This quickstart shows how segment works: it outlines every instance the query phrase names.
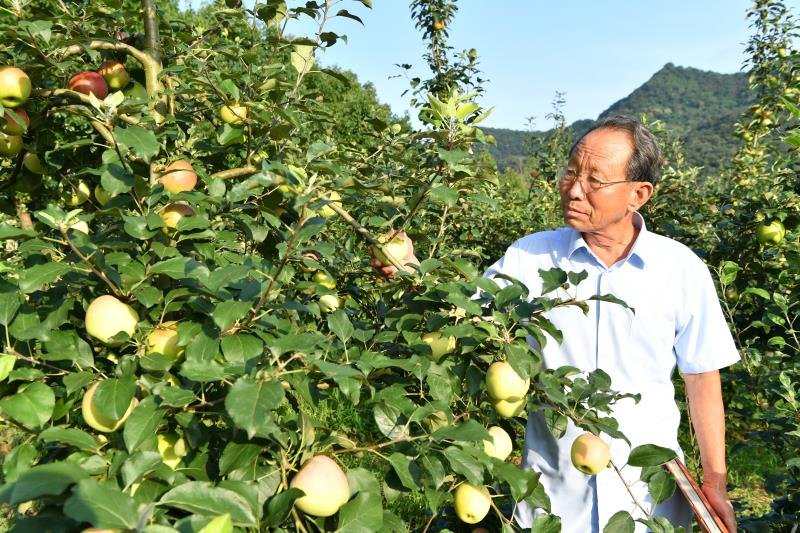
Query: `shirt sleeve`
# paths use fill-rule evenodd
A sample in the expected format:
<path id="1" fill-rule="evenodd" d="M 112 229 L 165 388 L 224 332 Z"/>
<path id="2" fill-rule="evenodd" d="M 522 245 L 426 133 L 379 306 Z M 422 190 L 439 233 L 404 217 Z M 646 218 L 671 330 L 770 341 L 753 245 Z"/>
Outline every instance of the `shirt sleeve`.
<path id="1" fill-rule="evenodd" d="M 680 311 L 674 348 L 677 359 L 677 365 L 681 373 L 693 374 L 711 371 L 729 366 L 740 360 L 740 356 L 722 310 L 714 283 L 708 267 L 697 257 L 699 265 L 691 270 L 684 287 L 683 307 Z"/>

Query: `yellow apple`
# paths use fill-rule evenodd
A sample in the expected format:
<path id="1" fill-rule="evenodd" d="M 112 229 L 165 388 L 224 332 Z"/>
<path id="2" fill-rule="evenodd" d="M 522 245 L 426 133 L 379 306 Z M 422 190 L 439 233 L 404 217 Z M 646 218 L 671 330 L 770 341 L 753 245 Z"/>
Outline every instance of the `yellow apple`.
<path id="1" fill-rule="evenodd" d="M 324 198 L 337 205 L 337 207 L 341 207 L 341 195 L 336 191 L 332 191 Z M 327 218 L 334 216 L 337 213 L 327 204 L 321 208 L 319 212 L 322 217 Z"/>
<path id="2" fill-rule="evenodd" d="M 112 295 L 103 295 L 94 299 L 87 308 L 85 316 L 85 325 L 88 334 L 107 344 L 114 335 L 124 331 L 130 336 L 134 334 L 139 318 L 135 310 Z"/>
<path id="3" fill-rule="evenodd" d="M 18 135 L 10 135 L 0 132 L 0 155 L 11 156 L 18 154 L 22 150 L 23 144 L 22 137 Z"/>
<path id="4" fill-rule="evenodd" d="M 184 159 L 173 162 L 166 166 L 162 174 L 158 180 L 168 192 L 175 193 L 193 190 L 198 181 L 197 176 L 190 162 Z"/>
<path id="5" fill-rule="evenodd" d="M 157 434 L 157 448 L 162 458 L 162 461 L 173 470 L 180 464 L 181 460 L 187 453 L 185 440 L 174 433 Z"/>
<path id="6" fill-rule="evenodd" d="M 504 400 L 512 402 L 524 397 L 528 390 L 530 385 L 530 379 L 522 379 L 509 363 L 500 361 L 493 363 L 489 368 L 486 375 L 487 392 L 493 400 Z"/>
<path id="7" fill-rule="evenodd" d="M 598 473 L 607 467 L 611 459 L 609 446 L 599 437 L 589 432 L 585 432 L 574 440 L 571 449 L 571 459 L 573 466 L 582 472 L 589 475 L 593 475 Z"/>
<path id="8" fill-rule="evenodd" d="M 430 332 L 422 336 L 422 340 L 431 347 L 431 358 L 435 361 L 439 361 L 443 356 L 453 352 L 456 347 L 456 339 L 452 336 L 443 337 L 440 332 Z"/>
<path id="9" fill-rule="evenodd" d="M 312 278 L 314 282 L 332 291 L 336 286 L 336 282 L 326 273 L 321 271 L 317 271 Z"/>
<path id="10" fill-rule="evenodd" d="M 510 455 L 513 449 L 512 440 L 506 431 L 502 428 L 498 426 L 492 426 L 487 430 L 492 440 L 483 440 L 484 451 L 488 455 L 503 461 Z"/>
<path id="11" fill-rule="evenodd" d="M 319 307 L 323 312 L 328 313 L 336 310 L 340 308 L 340 303 L 339 298 L 335 295 L 327 294 L 320 297 L 318 303 Z"/>
<path id="12" fill-rule="evenodd" d="M 211 520 L 202 528 L 197 533 L 233 533 L 233 524 L 230 514 L 227 513 L 216 517 Z"/>
<path id="13" fill-rule="evenodd" d="M 23 104 L 29 98 L 31 91 L 31 81 L 27 74 L 22 70 L 16 67 L 10 66 L 0 67 L 0 103 L 4 107 L 15 108 Z"/>
<path id="14" fill-rule="evenodd" d="M 184 347 L 178 345 L 178 339 L 177 322 L 166 322 L 154 328 L 148 335 L 146 339 L 146 354 L 156 353 L 164 355 L 172 359 L 178 359 L 184 351 Z"/>
<path id="15" fill-rule="evenodd" d="M 450 425 L 450 421 L 447 416 L 445 412 L 441 410 L 437 410 L 432 413 L 427 417 L 423 419 L 423 423 L 428 429 L 432 433 L 442 428 Z"/>
<path id="16" fill-rule="evenodd" d="M 82 416 L 88 425 L 98 431 L 105 432 L 113 432 L 120 428 L 139 402 L 136 398 L 132 399 L 128 408 L 121 418 L 116 421 L 103 416 L 96 410 L 93 401 L 94 395 L 101 382 L 99 381 L 92 384 L 83 396 L 81 407 Z"/>
<path id="17" fill-rule="evenodd" d="M 23 158 L 23 165 L 26 169 L 32 173 L 37 174 L 44 174 L 44 168 L 40 159 L 37 154 L 31 152 L 27 152 Z"/>
<path id="18" fill-rule="evenodd" d="M 164 224 L 168 228 L 176 228 L 180 220 L 185 216 L 191 216 L 194 214 L 194 210 L 189 205 L 181 203 L 171 203 L 163 208 L 160 212 L 160 215 Z"/>
<path id="19" fill-rule="evenodd" d="M 327 517 L 336 513 L 350 498 L 350 489 L 347 477 L 337 463 L 327 456 L 321 455 L 316 455 L 306 462 L 291 481 L 290 486 L 304 491 L 305 495 L 295 500 L 296 507 L 306 514 L 319 517 Z"/>
<path id="20" fill-rule="evenodd" d="M 454 504 L 456 513 L 459 519 L 464 522 L 470 524 L 474 524 L 481 521 L 488 513 L 491 506 L 491 496 L 485 486 L 478 486 L 463 482 L 456 488 L 454 496 Z"/>
<path id="21" fill-rule="evenodd" d="M 77 185 L 78 186 L 73 187 L 69 195 L 66 200 L 67 204 L 72 207 L 76 207 L 87 201 L 91 194 L 91 192 L 88 186 L 84 181 L 80 180 Z"/>
<path id="22" fill-rule="evenodd" d="M 220 108 L 219 113 L 222 120 L 227 123 L 237 125 L 242 123 L 247 118 L 248 108 L 243 105 L 234 104 L 232 105 L 225 105 Z"/>
<path id="23" fill-rule="evenodd" d="M 493 400 L 492 404 L 496 411 L 501 417 L 508 418 L 516 417 L 522 413 L 525 407 L 527 398 L 524 397 L 516 401 L 506 400 Z"/>

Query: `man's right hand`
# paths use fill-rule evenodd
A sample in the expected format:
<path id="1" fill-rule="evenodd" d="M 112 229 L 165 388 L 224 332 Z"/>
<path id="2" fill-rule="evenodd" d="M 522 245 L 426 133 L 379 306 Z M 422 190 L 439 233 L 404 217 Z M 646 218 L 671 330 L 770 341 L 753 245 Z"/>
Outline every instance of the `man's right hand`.
<path id="1" fill-rule="evenodd" d="M 393 246 L 387 251 L 391 252 L 399 249 L 405 252 L 400 256 L 392 255 L 400 264 L 405 265 L 409 264 L 419 265 L 419 261 L 414 254 L 413 243 L 404 230 L 393 234 L 392 240 L 396 242 L 398 240 L 405 242 L 405 246 Z M 381 258 L 377 257 L 374 249 L 370 247 L 371 260 L 370 264 L 378 273 L 387 278 L 390 278 L 397 274 L 398 269 L 393 265 L 386 261 L 382 261 Z"/>

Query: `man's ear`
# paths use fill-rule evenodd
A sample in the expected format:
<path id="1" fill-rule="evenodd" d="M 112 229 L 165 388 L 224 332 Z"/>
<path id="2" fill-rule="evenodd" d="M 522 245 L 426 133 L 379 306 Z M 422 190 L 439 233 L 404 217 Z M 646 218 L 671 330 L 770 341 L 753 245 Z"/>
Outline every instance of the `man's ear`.
<path id="1" fill-rule="evenodd" d="M 654 189 L 653 185 L 651 183 L 642 181 L 643 182 L 636 182 L 631 191 L 631 195 L 629 201 L 629 206 L 633 212 L 637 210 L 649 200 L 653 193 Z"/>

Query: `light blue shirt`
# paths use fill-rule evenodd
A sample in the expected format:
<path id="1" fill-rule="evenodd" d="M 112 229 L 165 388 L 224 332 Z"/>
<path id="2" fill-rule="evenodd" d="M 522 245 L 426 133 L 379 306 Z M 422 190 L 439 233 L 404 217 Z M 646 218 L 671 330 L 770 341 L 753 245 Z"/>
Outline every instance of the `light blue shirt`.
<path id="1" fill-rule="evenodd" d="M 564 335 L 560 345 L 551 337 L 542 349 L 545 367 L 553 369 L 567 364 L 588 372 L 600 368 L 610 375 L 615 391 L 642 394 L 638 405 L 630 398 L 617 403 L 612 414 L 633 446 L 650 443 L 670 448 L 683 457 L 677 438 L 680 419 L 671 378 L 675 367 L 688 374 L 717 370 L 735 363 L 740 357 L 722 311 L 709 269 L 690 248 L 672 239 L 648 231 L 641 215 L 636 211 L 633 221 L 640 231 L 628 255 L 608 268 L 596 257 L 579 232 L 569 227 L 529 234 L 513 243 L 501 258 L 484 273 L 487 278 L 499 273 L 518 279 L 528 287 L 531 298 L 541 296 L 542 282 L 538 271 L 557 267 L 569 272 L 587 271 L 588 276 L 569 292 L 560 289 L 549 294 L 563 298 L 573 296 L 582 301 L 594 295 L 613 294 L 635 309 L 635 314 L 618 303 L 591 301 L 587 315 L 576 306 L 560 307 L 547 312 L 547 316 Z M 570 422 L 564 437 L 553 440 L 539 412 L 529 413 L 523 466 L 542 472 L 541 480 L 550 497 L 553 513 L 561 517 L 564 533 L 600 531 L 613 514 L 625 509 L 635 517 L 642 517 L 617 474 L 610 467 L 595 476 L 587 476 L 571 466 L 570 445 L 582 431 Z M 655 508 L 656 515 L 664 515 L 680 525 L 689 519 L 689 509 L 678 494 Z M 653 508 L 644 483 L 639 481 L 640 469 L 627 466 L 622 472 L 638 500 Z M 601 435 L 610 445 L 614 464 L 625 465 L 631 448 L 623 440 Z M 520 527 L 528 527 L 539 511 L 520 501 L 514 513 Z M 502 286 L 509 283 L 499 277 L 495 281 Z M 645 527 L 637 523 L 637 531 L 644 531 Z"/>

